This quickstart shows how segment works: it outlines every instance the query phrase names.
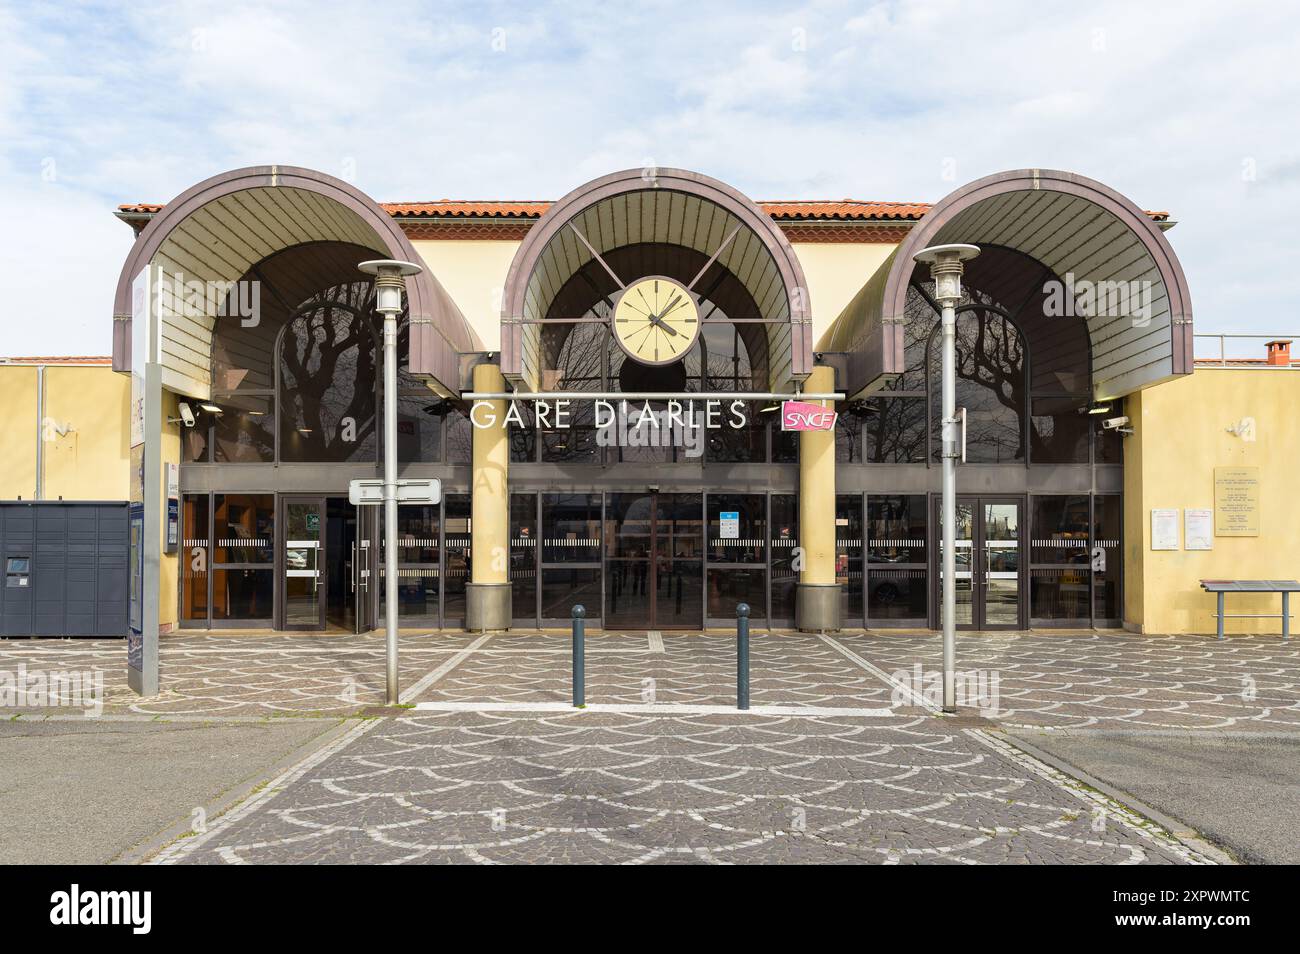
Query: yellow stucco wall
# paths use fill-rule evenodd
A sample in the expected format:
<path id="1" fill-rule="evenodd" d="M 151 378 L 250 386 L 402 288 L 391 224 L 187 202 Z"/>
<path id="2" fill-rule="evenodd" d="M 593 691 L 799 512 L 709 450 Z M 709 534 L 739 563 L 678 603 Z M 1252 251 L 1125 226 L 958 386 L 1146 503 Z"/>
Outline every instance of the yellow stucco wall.
<path id="1" fill-rule="evenodd" d="M 1125 440 L 1125 620 L 1130 627 L 1145 632 L 1215 632 L 1214 597 L 1200 590 L 1199 579 L 1300 579 L 1300 431 L 1295 414 L 1300 405 L 1300 371 L 1288 369 L 1199 369 L 1192 375 L 1129 396 L 1126 407 L 1136 433 Z M 1214 537 L 1210 551 L 1187 551 L 1183 537 L 1183 512 L 1188 508 L 1214 508 L 1214 467 L 1253 466 L 1260 468 L 1260 532 L 1258 537 Z M 1151 551 L 1151 509 L 1179 508 L 1180 550 Z M 1226 613 L 1280 613 L 1280 596 L 1228 596 Z M 1228 620 L 1228 633 L 1280 632 L 1280 620 Z M 1227 429 L 1253 417 L 1255 441 L 1244 440 Z M 1300 598 L 1292 609 L 1300 613 Z"/>
<path id="2" fill-rule="evenodd" d="M 46 429 L 45 454 L 45 498 L 53 500 L 61 497 L 71 500 L 125 500 L 129 493 L 129 430 L 127 418 L 130 398 L 130 378 L 105 366 L 51 366 L 46 368 L 46 394 L 45 413 L 52 425 L 69 429 L 61 436 L 52 426 Z"/>
<path id="3" fill-rule="evenodd" d="M 0 365 L 0 450 L 0 499 L 12 500 L 20 497 L 25 500 L 33 500 L 36 488 L 37 391 L 37 368 L 30 366 Z"/>
<path id="4" fill-rule="evenodd" d="M 520 242 L 513 240 L 414 240 L 412 244 L 424 264 L 451 296 L 482 341 L 487 351 L 500 351 L 500 319 L 504 287 L 509 268 Z"/>
<path id="5" fill-rule="evenodd" d="M 817 341 L 884 261 L 897 245 L 890 244 L 826 243 L 793 243 L 793 247 L 804 271 L 807 282 L 813 321 L 813 341 Z"/>
<path id="6" fill-rule="evenodd" d="M 501 303 L 509 267 L 520 244 L 516 241 L 484 240 L 414 240 L 412 244 L 424 264 L 449 293 L 489 351 L 499 351 Z M 896 246 L 892 244 L 864 243 L 795 243 L 793 247 L 805 273 L 813 315 L 813 337 L 816 341 Z"/>
<path id="7" fill-rule="evenodd" d="M 0 432 L 0 499 L 34 499 L 36 490 L 36 452 L 38 436 L 43 439 L 44 500 L 125 500 L 128 494 L 128 431 L 129 379 L 106 366 L 52 365 L 45 367 L 45 428 L 38 425 L 38 368 L 31 365 L 0 365 L 0 406 L 4 411 Z"/>

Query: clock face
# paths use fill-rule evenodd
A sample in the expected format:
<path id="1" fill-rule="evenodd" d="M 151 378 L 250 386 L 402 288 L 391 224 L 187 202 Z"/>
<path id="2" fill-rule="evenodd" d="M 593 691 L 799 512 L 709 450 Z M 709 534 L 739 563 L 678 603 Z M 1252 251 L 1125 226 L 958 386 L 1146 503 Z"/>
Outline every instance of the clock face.
<path id="1" fill-rule="evenodd" d="M 623 350 L 636 361 L 650 365 L 665 365 L 679 360 L 696 342 L 699 336 L 700 322 L 697 301 L 684 286 L 675 280 L 659 276 L 651 276 L 636 281 L 625 288 L 615 304 L 613 316 L 613 334 Z"/>

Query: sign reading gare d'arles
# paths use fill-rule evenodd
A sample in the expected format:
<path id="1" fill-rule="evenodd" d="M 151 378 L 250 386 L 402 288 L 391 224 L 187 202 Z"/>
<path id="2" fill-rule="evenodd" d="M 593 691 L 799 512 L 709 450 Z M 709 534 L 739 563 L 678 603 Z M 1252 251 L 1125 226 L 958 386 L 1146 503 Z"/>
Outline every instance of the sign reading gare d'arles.
<path id="1" fill-rule="evenodd" d="M 336 888 L 307 873 L 259 891 L 266 865 L 350 864 L 1036 865 L 1049 870 L 1028 884 L 995 875 L 941 896 L 957 918 L 1020 900 L 1071 901 L 1071 931 L 1192 927 L 1229 938 L 1275 915 L 1267 866 L 1300 862 L 1287 793 L 1297 786 L 1300 666 L 1290 639 L 1292 594 L 1300 590 L 1296 336 L 1275 291 L 1300 194 L 1293 189 L 1296 32 L 1284 8 L 1145 7 L 1102 0 L 1043 13 L 1023 0 L 993 11 L 959 1 L 574 8 L 563 4 L 365 10 L 332 1 L 245 7 L 197 2 L 147 11 L 111 4 L 5 9 L 0 192 L 23 232 L 0 257 L 9 287 L 51 289 L 39 321 L 9 321 L 0 355 L 0 860 L 24 869 L 8 895 L 10 920 L 55 931 L 221 935 L 233 921 L 191 901 L 204 875 L 153 876 L 154 865 L 244 865 L 248 914 Z M 396 873 L 349 884 L 354 908 L 386 912 L 412 890 Z M 916 910 L 922 893 L 884 881 L 871 889 L 900 913 Z M 305 903 L 294 939 L 338 929 Z M 1249 223 L 1251 255 L 1222 240 L 1223 223 Z M 998 70 L 961 70 L 975 48 Z"/>

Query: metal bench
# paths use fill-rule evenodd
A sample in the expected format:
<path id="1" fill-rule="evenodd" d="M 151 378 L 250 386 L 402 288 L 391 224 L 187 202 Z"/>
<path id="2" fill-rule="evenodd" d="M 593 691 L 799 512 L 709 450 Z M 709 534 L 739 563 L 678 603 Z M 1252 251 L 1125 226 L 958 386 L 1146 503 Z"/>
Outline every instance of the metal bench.
<path id="1" fill-rule="evenodd" d="M 1224 619 L 1229 618 L 1280 618 L 1282 622 L 1282 634 L 1284 642 L 1289 640 L 1289 597 L 1292 592 L 1300 592 L 1300 583 L 1295 580 L 1201 580 L 1200 585 L 1206 591 L 1217 595 L 1217 635 L 1220 639 L 1224 638 Z M 1225 614 L 1225 597 L 1226 593 L 1280 593 L 1282 597 L 1282 611 L 1280 617 L 1276 614 Z"/>

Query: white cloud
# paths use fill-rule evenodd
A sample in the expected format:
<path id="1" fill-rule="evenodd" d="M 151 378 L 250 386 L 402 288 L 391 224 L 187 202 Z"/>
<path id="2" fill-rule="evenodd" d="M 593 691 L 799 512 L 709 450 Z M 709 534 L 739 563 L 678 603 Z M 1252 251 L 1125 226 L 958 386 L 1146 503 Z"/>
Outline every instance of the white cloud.
<path id="1" fill-rule="evenodd" d="M 1185 265 L 1201 329 L 1291 324 L 1274 306 L 1300 222 L 1300 136 L 1294 116 L 1300 43 L 1285 8 L 1253 7 L 1249 16 L 1212 2 L 1140 5 L 1112 0 L 1082 6 L 1033 2 L 810 3 L 806 5 L 666 3 L 622 9 L 606 3 L 420 5 L 187 1 L 116 11 L 89 5 L 72 14 L 0 8 L 0 197 L 12 226 L 0 242 L 0 279 L 11 287 L 50 267 L 63 275 L 68 308 L 55 318 L 6 335 L 0 351 L 106 349 L 114 281 L 132 234 L 110 216 L 118 201 L 166 200 L 206 176 L 240 165 L 276 162 L 354 173 L 355 184 L 380 199 L 557 197 L 590 177 L 647 162 L 694 167 L 757 197 L 937 199 L 960 183 L 994 171 L 1029 166 L 1066 168 L 1107 182 L 1146 207 L 1169 209 L 1181 223 L 1169 236 Z M 51 160 L 58 171 L 54 183 L 41 178 Z M 951 161 L 958 182 L 942 175 Z"/>

